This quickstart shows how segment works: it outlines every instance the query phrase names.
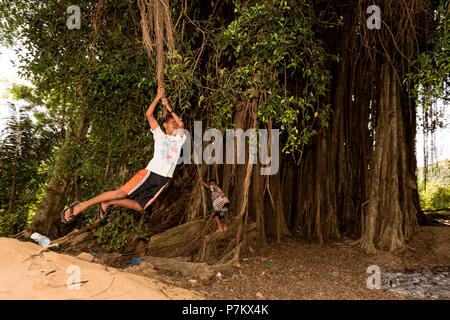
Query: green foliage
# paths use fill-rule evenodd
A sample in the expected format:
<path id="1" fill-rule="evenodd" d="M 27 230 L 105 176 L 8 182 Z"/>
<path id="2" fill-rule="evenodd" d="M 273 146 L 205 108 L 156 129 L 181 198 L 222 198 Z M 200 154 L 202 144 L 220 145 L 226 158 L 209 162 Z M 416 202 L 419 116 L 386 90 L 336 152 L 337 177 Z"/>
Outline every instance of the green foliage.
<path id="1" fill-rule="evenodd" d="M 436 27 L 429 40 L 428 49 L 420 54 L 418 58 L 412 62 L 413 72 L 409 74 L 405 81 L 412 80 L 414 84 L 412 92 L 415 98 L 419 99 L 425 109 L 429 108 L 433 98 L 449 97 L 450 91 L 449 81 L 450 67 L 450 38 L 449 27 L 450 17 L 448 9 L 450 4 L 448 0 L 441 3 L 435 13 L 435 21 Z"/>
<path id="2" fill-rule="evenodd" d="M 140 226 L 138 223 L 141 213 L 127 211 L 127 210 L 116 208 L 112 214 L 113 216 L 108 221 L 108 223 L 97 229 L 95 233 L 97 239 L 97 243 L 104 245 L 107 251 L 114 251 L 122 249 L 130 240 L 130 237 L 136 234 L 139 239 L 145 240 L 149 239 L 149 234 L 148 225 Z"/>
<path id="3" fill-rule="evenodd" d="M 4 19 L 0 28 L 0 36 L 4 44 L 14 44 L 19 40 L 22 45 L 16 51 L 20 59 L 20 74 L 31 82 L 33 87 L 15 86 L 12 91 L 15 98 L 29 102 L 28 110 L 34 113 L 37 128 L 43 132 L 55 130 L 56 134 L 46 150 L 42 150 L 45 159 L 35 164 L 38 172 L 45 177 L 40 190 L 30 189 L 30 194 L 39 199 L 22 199 L 29 204 L 28 211 L 34 212 L 48 178 L 54 170 L 63 176 L 70 169 L 73 179 L 69 182 L 72 187 L 71 193 L 78 189 L 78 197 L 88 199 L 103 191 L 115 189 L 132 176 L 133 172 L 146 165 L 152 153 L 151 135 L 144 113 L 156 90 L 154 61 L 150 61 L 140 42 L 139 12 L 135 1 L 108 1 L 101 13 L 99 33 L 94 34 L 92 24 L 93 14 L 96 2 L 82 0 L 77 2 L 82 14 L 81 29 L 68 29 L 66 25 L 66 8 L 75 3 L 70 1 L 34 0 L 17 0 L 9 6 L 1 5 L 0 11 Z M 89 128 L 86 138 L 74 140 L 66 152 L 69 158 L 69 165 L 64 168 L 55 168 L 56 159 L 67 137 L 78 133 L 77 120 L 80 114 L 84 115 Z M 125 242 L 119 235 L 112 246 L 116 247 Z M 9 185 L 9 177 L 2 177 L 0 182 Z M 34 177 L 33 173 L 27 172 L 25 176 Z"/>
<path id="4" fill-rule="evenodd" d="M 444 186 L 432 183 L 427 183 L 426 190 L 423 183 L 419 184 L 419 191 L 421 207 L 423 209 L 428 209 L 449 208 L 450 206 L 450 185 Z"/>
<path id="5" fill-rule="evenodd" d="M 11 236 L 21 231 L 28 222 L 36 208 L 43 192 L 45 183 L 48 177 L 48 172 L 44 169 L 51 156 L 51 147 L 57 133 L 52 131 L 48 131 L 41 127 L 33 124 L 30 118 L 23 108 L 18 108 L 10 103 L 10 115 L 5 129 L 1 132 L 0 149 L 0 236 Z"/>
<path id="6" fill-rule="evenodd" d="M 108 2 L 102 14 L 102 23 L 98 33 L 94 35 L 92 31 L 92 15 L 95 3 L 88 1 L 77 1 L 82 13 L 81 30 L 66 28 L 66 8 L 74 3 L 67 1 L 48 1 L 15 1 L 5 14 L 9 28 L 2 29 L 2 35 L 14 41 L 14 36 L 7 34 L 8 29 L 21 29 L 20 36 L 25 45 L 18 53 L 22 60 L 21 74 L 33 83 L 34 89 L 23 90 L 20 98 L 46 107 L 46 112 L 36 112 L 35 115 L 41 125 L 51 122 L 58 125 L 70 135 L 74 135 L 76 120 L 81 112 L 86 115 L 90 124 L 87 141 L 74 141 L 69 150 L 71 166 L 75 180 L 80 180 L 84 182 L 82 190 L 83 196 L 90 197 L 105 185 L 119 187 L 103 171 L 106 165 L 113 170 L 122 166 L 133 169 L 144 166 L 152 152 L 150 133 L 144 115 L 147 104 L 153 97 L 155 85 L 153 62 L 149 60 L 138 41 L 140 28 L 137 9 L 134 2 Z M 24 48 L 34 54 L 23 54 Z"/>
<path id="7" fill-rule="evenodd" d="M 427 180 L 426 185 L 424 179 L 424 167 L 418 167 L 418 181 L 420 201 L 422 209 L 431 209 L 446 208 L 450 207 L 450 160 L 446 159 L 433 164 L 427 167 Z"/>
<path id="8" fill-rule="evenodd" d="M 229 127 L 237 97 L 243 100 L 258 99 L 263 95 L 263 103 L 258 103 L 257 116 L 262 123 L 266 124 L 271 120 L 283 131 L 287 133 L 287 140 L 282 151 L 288 153 L 299 151 L 310 140 L 311 136 L 317 133 L 317 129 L 328 125 L 329 106 L 321 107 L 320 98 L 326 95 L 331 76 L 326 67 L 326 61 L 331 57 L 327 53 L 323 43 L 315 37 L 314 29 L 318 21 L 311 6 L 307 4 L 294 1 L 273 0 L 264 2 L 250 2 L 246 8 L 240 7 L 240 2 L 235 2 L 237 16 L 217 38 L 217 45 L 221 49 L 216 59 L 223 66 L 216 70 L 220 90 L 210 95 L 210 101 L 213 120 L 218 127 Z M 303 84 L 300 92 L 295 87 L 295 82 Z"/>
<path id="9" fill-rule="evenodd" d="M 3 210 L 0 215 L 0 236 L 3 237 L 10 237 L 14 236 L 17 232 L 18 220 L 18 215 L 7 215 Z"/>
<path id="10" fill-rule="evenodd" d="M 68 0 L 17 0 L 7 7 L 1 2 L 0 11 L 3 18 L 0 33 L 3 44 L 22 44 L 17 51 L 21 63 L 20 74 L 32 83 L 32 88 L 16 85 L 12 91 L 14 97 L 29 102 L 28 110 L 34 112 L 36 130 L 54 133 L 36 169 L 43 175 L 41 189 L 32 191 L 37 198 L 42 196 L 43 186 L 53 171 L 65 174 L 61 168 L 55 168 L 56 159 L 68 137 L 78 132 L 77 119 L 84 114 L 88 126 L 87 137 L 72 142 L 66 151 L 69 158 L 69 167 L 73 180 L 69 182 L 80 198 L 88 199 L 102 192 L 120 187 L 132 174 L 146 165 L 153 152 L 152 137 L 144 114 L 156 91 L 155 62 L 154 57 L 149 58 L 141 43 L 140 13 L 135 1 L 108 1 L 101 11 L 98 32 L 94 33 L 92 23 L 96 2 L 81 0 L 77 2 L 82 14 L 81 29 L 68 30 L 66 8 L 75 3 Z M 173 17 L 181 17 L 176 32 L 176 50 L 166 61 L 165 77 L 167 98 L 173 107 L 180 112 L 188 130 L 192 121 L 207 118 L 209 124 L 224 128 L 231 126 L 236 103 L 265 94 L 264 103 L 258 104 L 257 117 L 265 126 L 271 118 L 286 134 L 285 152 L 300 150 L 320 128 L 327 125 L 330 108 L 319 100 L 326 94 L 330 76 L 325 66 L 328 56 L 322 43 L 315 37 L 314 30 L 318 21 L 310 5 L 293 1 L 252 1 L 244 8 L 239 1 L 224 1 L 219 7 L 217 2 L 191 1 L 184 9 L 185 1 L 174 0 L 171 7 Z M 122 247 L 128 240 L 124 229 L 134 227 L 134 222 L 127 220 L 131 211 L 125 211 L 99 230 L 99 242 L 107 245 L 109 249 Z M 293 85 L 296 81 L 300 82 L 301 91 L 296 90 Z M 85 212 L 87 217 L 94 215 L 94 211 Z M 35 199 L 28 203 L 35 205 L 39 201 Z"/>

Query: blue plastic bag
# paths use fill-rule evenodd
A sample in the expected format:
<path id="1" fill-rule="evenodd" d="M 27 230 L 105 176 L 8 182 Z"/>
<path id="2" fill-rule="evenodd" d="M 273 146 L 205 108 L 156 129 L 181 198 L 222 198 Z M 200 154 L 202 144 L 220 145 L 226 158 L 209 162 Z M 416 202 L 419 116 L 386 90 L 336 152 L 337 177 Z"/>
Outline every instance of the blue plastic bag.
<path id="1" fill-rule="evenodd" d="M 140 265 L 142 261 L 142 258 L 135 258 L 131 259 L 128 263 L 130 265 Z"/>

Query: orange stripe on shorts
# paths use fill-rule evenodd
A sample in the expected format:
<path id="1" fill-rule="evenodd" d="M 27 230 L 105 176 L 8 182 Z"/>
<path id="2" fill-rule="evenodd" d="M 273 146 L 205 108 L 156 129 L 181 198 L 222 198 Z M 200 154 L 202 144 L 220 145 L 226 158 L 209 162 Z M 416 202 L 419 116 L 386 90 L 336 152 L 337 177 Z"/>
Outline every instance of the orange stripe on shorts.
<path id="1" fill-rule="evenodd" d="M 167 185 L 167 182 L 158 192 L 145 206 L 144 209 L 146 209 L 155 199 L 156 201 L 156 199 Z"/>
<path id="2" fill-rule="evenodd" d="M 146 169 L 142 169 L 144 170 L 141 170 L 137 173 L 124 185 L 120 188 L 122 190 L 129 194 L 138 186 L 144 181 L 147 176 L 148 172 L 148 170 Z"/>

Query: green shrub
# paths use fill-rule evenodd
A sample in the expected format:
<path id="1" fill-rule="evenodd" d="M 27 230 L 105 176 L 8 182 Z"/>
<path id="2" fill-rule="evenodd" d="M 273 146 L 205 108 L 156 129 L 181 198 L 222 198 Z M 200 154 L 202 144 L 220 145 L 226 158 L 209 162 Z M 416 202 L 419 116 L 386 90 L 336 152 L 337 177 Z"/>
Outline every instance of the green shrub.
<path id="1" fill-rule="evenodd" d="M 444 186 L 436 184 L 427 183 L 425 190 L 423 183 L 419 183 L 419 189 L 420 201 L 422 209 L 431 209 L 446 208 L 450 207 L 450 186 Z"/>

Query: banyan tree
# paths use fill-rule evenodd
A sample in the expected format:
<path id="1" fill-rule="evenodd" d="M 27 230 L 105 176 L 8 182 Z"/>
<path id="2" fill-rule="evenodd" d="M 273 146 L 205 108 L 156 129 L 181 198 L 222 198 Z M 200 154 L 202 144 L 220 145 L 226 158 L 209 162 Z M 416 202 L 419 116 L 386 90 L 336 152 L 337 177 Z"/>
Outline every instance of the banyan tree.
<path id="1" fill-rule="evenodd" d="M 447 28 L 448 8 L 438 1 L 417 0 L 405 1 L 388 0 L 380 2 L 375 11 L 367 10 L 374 4 L 369 1 L 232 1 L 129 0 L 113 1 L 78 1 L 83 16 L 80 30 L 68 30 L 63 23 L 65 17 L 54 13 L 64 12 L 68 1 L 39 1 L 34 12 L 29 4 L 18 2 L 13 10 L 28 10 L 17 23 L 24 25 L 31 52 L 27 73 L 43 98 L 55 90 L 60 91 L 58 111 L 64 109 L 67 120 L 66 136 L 59 144 L 46 191 L 28 230 L 37 231 L 55 238 L 70 232 L 58 223 L 60 212 L 70 201 L 84 199 L 121 185 L 149 161 L 152 153 L 152 139 L 144 114 L 158 86 L 163 86 L 171 105 L 181 114 L 187 130 L 192 133 L 189 149 L 194 150 L 194 122 L 201 123 L 202 130 L 214 128 L 222 133 L 223 140 L 215 142 L 225 146 L 227 129 L 276 131 L 279 148 L 270 148 L 276 142 L 271 134 L 264 142 L 269 153 L 277 152 L 279 167 L 275 174 L 262 175 L 261 170 L 270 164 L 249 161 L 251 145 L 247 143 L 245 163 L 208 163 L 193 161 L 179 165 L 168 188 L 153 206 L 151 216 L 117 208 L 105 222 L 92 221 L 93 213 L 87 213 L 76 221 L 79 246 L 104 245 L 107 250 L 141 250 L 142 254 L 166 256 L 191 255 L 197 261 L 220 263 L 234 262 L 243 251 L 263 247 L 270 240 L 282 241 L 285 236 L 302 237 L 322 244 L 346 235 L 367 252 L 405 248 L 408 240 L 423 222 L 417 187 L 415 144 L 420 86 L 433 86 L 420 77 L 421 57 L 431 50 L 435 33 Z M 230 227 L 227 232 L 212 235 L 213 225 L 209 196 L 197 181 L 199 176 L 216 179 L 231 201 L 231 213 L 227 218 Z M 203 138 L 202 151 L 213 141 Z M 369 26 L 375 15 L 377 27 Z"/>

